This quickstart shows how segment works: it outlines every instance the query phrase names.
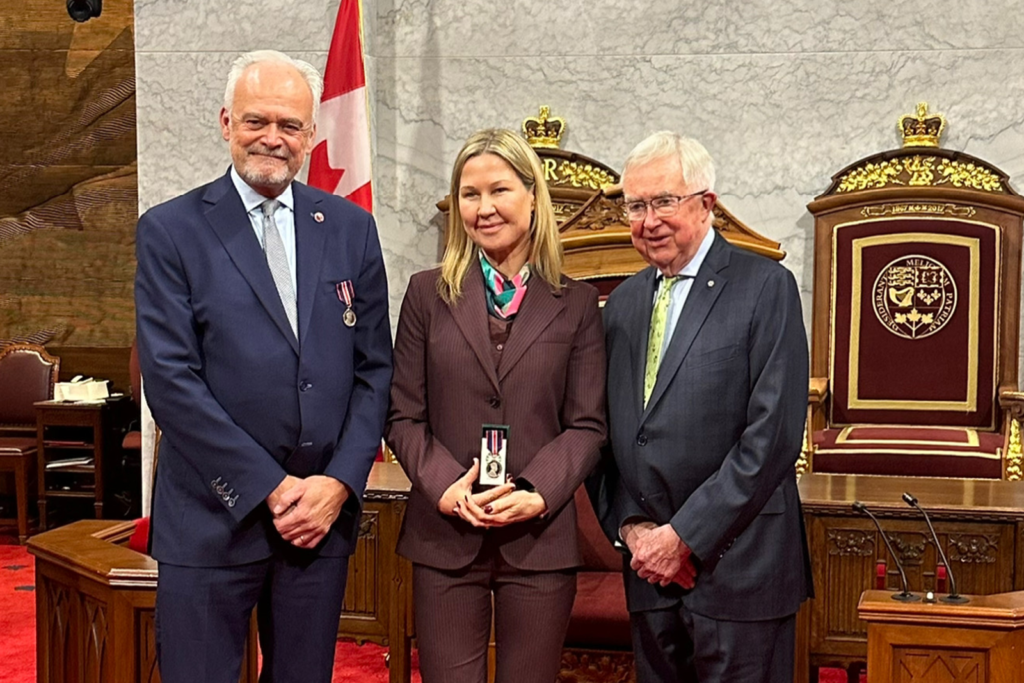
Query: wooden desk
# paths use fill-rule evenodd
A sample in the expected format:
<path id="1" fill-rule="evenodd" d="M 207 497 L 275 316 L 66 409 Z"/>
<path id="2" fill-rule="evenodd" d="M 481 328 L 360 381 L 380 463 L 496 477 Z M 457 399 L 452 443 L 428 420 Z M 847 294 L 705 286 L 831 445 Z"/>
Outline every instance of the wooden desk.
<path id="1" fill-rule="evenodd" d="M 816 667 L 839 666 L 855 675 L 867 660 L 867 630 L 856 609 L 862 592 L 875 587 L 876 566 L 884 562 L 886 589 L 898 590 L 899 576 L 871 520 L 854 512 L 849 505 L 859 499 L 877 515 L 905 568 L 912 591 L 935 590 L 938 555 L 922 517 L 900 499 L 904 490 L 914 494 L 931 516 L 962 593 L 986 595 L 1024 589 L 1024 485 L 1014 482 L 986 480 L 964 480 L 812 474 L 802 476 L 799 486 L 812 559 L 816 598 L 805 603 L 798 620 L 797 681 L 816 680 Z"/>
<path id="2" fill-rule="evenodd" d="M 338 633 L 339 637 L 351 638 L 359 642 L 372 642 L 389 647 L 388 663 L 390 683 L 409 683 L 411 674 L 410 666 L 411 644 L 414 632 L 412 613 L 412 567 L 410 562 L 394 553 L 411 486 L 399 464 L 379 462 L 374 464 L 368 481 L 356 549 L 349 562 L 348 582 Z"/>
<path id="3" fill-rule="evenodd" d="M 873 590 L 864 592 L 859 605 L 860 616 L 868 625 L 868 683 L 887 683 L 891 681 L 975 681 L 979 683 L 1024 683 L 1024 592 L 1013 592 L 987 596 L 970 596 L 970 602 L 962 605 L 919 602 L 906 603 L 893 601 L 889 592 Z"/>
<path id="4" fill-rule="evenodd" d="M 36 615 L 37 683 L 76 683 L 90 681 L 101 683 L 120 683 L 132 681 L 160 682 L 156 663 L 154 615 L 158 564 L 150 557 L 130 550 L 124 545 L 134 529 L 134 522 L 83 520 L 32 537 L 28 542 L 29 552 L 36 556 Z M 242 683 L 256 683 L 258 674 L 256 626 L 252 621 L 240 679 Z"/>

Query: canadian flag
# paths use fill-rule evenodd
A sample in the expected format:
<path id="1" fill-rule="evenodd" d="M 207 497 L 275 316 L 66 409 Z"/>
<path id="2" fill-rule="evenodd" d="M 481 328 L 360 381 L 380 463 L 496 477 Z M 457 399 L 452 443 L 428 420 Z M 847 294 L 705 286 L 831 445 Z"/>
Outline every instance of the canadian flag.
<path id="1" fill-rule="evenodd" d="M 311 155 L 308 179 L 309 184 L 357 203 L 368 211 L 372 211 L 371 162 L 365 70 L 361 42 L 361 17 L 360 0 L 341 0 L 328 56 L 324 79 L 324 90 L 319 111 L 317 134 Z"/>

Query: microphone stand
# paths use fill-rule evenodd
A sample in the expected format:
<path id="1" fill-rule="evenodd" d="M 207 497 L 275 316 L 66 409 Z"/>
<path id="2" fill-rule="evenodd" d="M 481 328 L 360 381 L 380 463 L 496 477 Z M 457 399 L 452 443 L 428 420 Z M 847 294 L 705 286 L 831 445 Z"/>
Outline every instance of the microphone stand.
<path id="1" fill-rule="evenodd" d="M 960 595 L 956 587 L 956 583 L 952 569 L 948 561 L 938 537 L 927 513 L 919 504 L 917 499 L 909 493 L 905 492 L 902 497 L 907 504 L 917 510 L 923 515 L 941 559 L 946 569 L 949 580 L 950 588 L 950 593 L 946 596 L 939 599 L 943 602 L 953 604 L 965 604 L 969 602 L 969 598 Z"/>
<path id="2" fill-rule="evenodd" d="M 903 567 L 898 557 L 890 543 L 878 520 L 872 512 L 862 502 L 856 501 L 851 505 L 855 511 L 866 515 L 873 521 L 895 564 L 899 572 L 901 579 L 902 591 L 891 596 L 893 600 L 904 602 L 913 602 L 921 600 L 920 596 L 914 594 L 909 591 L 909 584 Z"/>

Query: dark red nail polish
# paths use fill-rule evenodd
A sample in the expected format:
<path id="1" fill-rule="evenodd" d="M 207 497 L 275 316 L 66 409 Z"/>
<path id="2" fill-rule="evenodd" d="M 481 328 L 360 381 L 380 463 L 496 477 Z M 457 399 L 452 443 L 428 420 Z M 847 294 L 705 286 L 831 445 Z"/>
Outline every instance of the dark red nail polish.
<path id="1" fill-rule="evenodd" d="M 485 507 L 485 511 L 487 514 L 491 514 L 493 511 L 493 510 L 492 506 L 489 505 Z"/>

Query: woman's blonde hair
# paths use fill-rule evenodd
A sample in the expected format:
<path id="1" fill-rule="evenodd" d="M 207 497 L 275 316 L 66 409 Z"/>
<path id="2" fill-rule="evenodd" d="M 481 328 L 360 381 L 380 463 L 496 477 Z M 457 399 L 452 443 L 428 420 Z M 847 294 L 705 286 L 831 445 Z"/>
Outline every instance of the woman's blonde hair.
<path id="1" fill-rule="evenodd" d="M 459 206 L 459 190 L 463 168 L 469 159 L 485 154 L 493 154 L 508 163 L 523 183 L 534 195 L 534 213 L 530 229 L 531 246 L 528 261 L 531 265 L 531 277 L 538 277 L 550 285 L 554 291 L 560 290 L 563 252 L 551 198 L 540 159 L 526 141 L 514 132 L 503 129 L 486 129 L 473 134 L 467 141 L 457 156 L 452 173 L 449 200 L 450 206 L 446 229 L 446 244 L 437 285 L 439 295 L 448 304 L 455 304 L 462 294 L 464 280 L 477 259 L 478 249 L 466 233 Z"/>

